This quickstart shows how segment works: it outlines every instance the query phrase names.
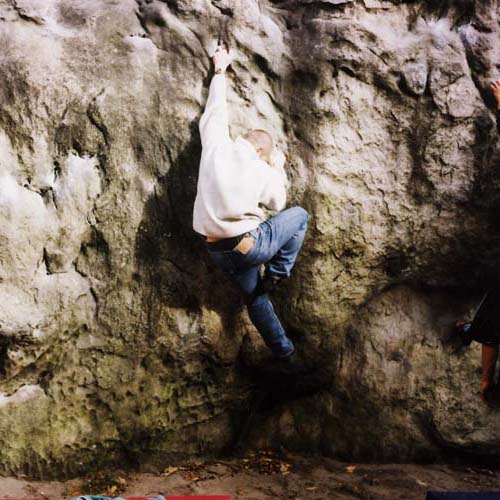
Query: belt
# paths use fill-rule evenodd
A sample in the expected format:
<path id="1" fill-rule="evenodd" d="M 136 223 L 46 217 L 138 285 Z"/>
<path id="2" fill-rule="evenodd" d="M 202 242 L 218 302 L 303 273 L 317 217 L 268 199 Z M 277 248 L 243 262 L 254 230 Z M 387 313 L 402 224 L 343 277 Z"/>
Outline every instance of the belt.
<path id="1" fill-rule="evenodd" d="M 227 238 L 213 242 L 206 242 L 208 249 L 212 251 L 226 251 L 234 249 L 238 245 L 241 240 L 247 236 L 250 236 L 250 233 L 244 233 L 244 234 L 229 238 Z"/>

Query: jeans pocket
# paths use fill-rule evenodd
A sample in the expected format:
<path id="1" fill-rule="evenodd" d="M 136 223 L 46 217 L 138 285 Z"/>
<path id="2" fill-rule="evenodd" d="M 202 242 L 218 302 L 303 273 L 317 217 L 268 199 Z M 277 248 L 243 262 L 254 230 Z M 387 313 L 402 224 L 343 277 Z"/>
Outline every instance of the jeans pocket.
<path id="1" fill-rule="evenodd" d="M 260 236 L 260 229 L 258 226 L 257 228 L 247 233 L 253 240 L 253 244 L 249 237 L 250 242 L 246 245 L 241 246 L 243 247 L 238 248 L 238 246 L 233 249 L 232 252 L 237 262 L 240 266 L 245 268 L 251 266 L 255 262 L 255 257 L 258 253 L 258 249 L 260 242 L 259 238 Z"/>
<path id="2" fill-rule="evenodd" d="M 238 244 L 233 250 L 243 255 L 247 255 L 252 249 L 255 246 L 256 242 L 256 238 L 248 233 L 247 234 Z"/>

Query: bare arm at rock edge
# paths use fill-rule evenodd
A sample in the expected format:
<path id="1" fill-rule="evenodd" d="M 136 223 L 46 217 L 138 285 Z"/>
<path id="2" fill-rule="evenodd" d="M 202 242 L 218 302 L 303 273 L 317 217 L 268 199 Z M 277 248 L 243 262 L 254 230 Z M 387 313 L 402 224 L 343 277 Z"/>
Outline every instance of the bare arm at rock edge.
<path id="1" fill-rule="evenodd" d="M 482 400 L 488 402 L 489 397 L 494 387 L 494 376 L 496 364 L 498 356 L 499 347 L 496 345 L 482 344 L 482 370 L 481 393 Z"/>
<path id="2" fill-rule="evenodd" d="M 497 129 L 500 134 L 500 80 L 496 80 L 491 84 L 491 88 L 493 93 L 496 100 L 497 124 Z"/>
<path id="3" fill-rule="evenodd" d="M 215 74 L 210 85 L 208 98 L 203 115 L 200 120 L 199 127 L 202 145 L 204 149 L 215 147 L 220 144 L 230 140 L 226 96 L 226 91 L 225 72 L 231 61 L 230 57 L 227 51 L 224 47 L 219 45 L 216 50 L 213 57 Z"/>

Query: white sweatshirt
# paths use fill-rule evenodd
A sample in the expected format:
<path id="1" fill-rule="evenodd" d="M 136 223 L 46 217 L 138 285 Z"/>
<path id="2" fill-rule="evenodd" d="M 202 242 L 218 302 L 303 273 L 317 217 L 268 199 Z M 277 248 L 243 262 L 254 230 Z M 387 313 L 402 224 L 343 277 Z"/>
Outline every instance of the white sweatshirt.
<path id="1" fill-rule="evenodd" d="M 252 144 L 241 136 L 232 142 L 229 133 L 225 76 L 221 74 L 213 77 L 205 110 L 200 120 L 199 127 L 202 145 L 202 152 L 193 218 L 193 229 L 203 235 L 218 238 L 227 238 L 242 234 L 255 228 L 265 220 L 265 214 L 260 205 L 279 211 L 284 208 L 286 201 L 286 174 L 282 166 L 272 167 L 260 159 L 256 150 Z"/>

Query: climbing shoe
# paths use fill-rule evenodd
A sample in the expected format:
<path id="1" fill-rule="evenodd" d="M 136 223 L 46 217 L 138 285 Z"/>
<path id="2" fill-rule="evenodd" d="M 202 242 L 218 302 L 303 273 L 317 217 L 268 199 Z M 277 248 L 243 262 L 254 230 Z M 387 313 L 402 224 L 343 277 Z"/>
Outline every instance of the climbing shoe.
<path id="1" fill-rule="evenodd" d="M 275 275 L 266 274 L 262 280 L 259 289 L 261 293 L 270 293 L 274 291 L 282 280 L 283 280 L 283 278 Z"/>
<path id="2" fill-rule="evenodd" d="M 292 354 L 282 358 L 278 358 L 275 362 L 276 368 L 277 371 L 286 375 L 298 375 L 307 373 L 311 371 L 303 360 L 295 349 Z"/>

